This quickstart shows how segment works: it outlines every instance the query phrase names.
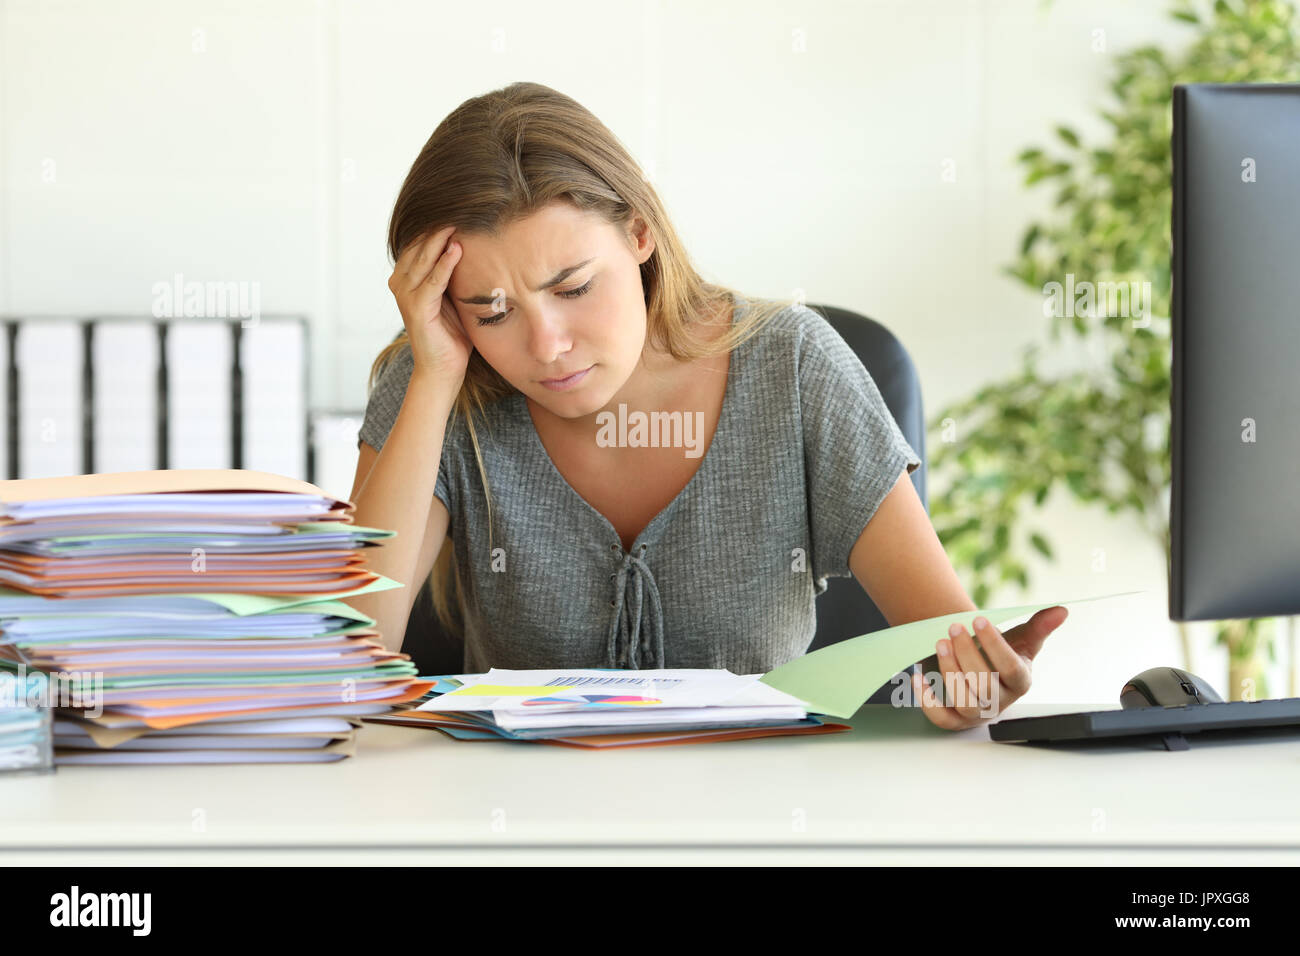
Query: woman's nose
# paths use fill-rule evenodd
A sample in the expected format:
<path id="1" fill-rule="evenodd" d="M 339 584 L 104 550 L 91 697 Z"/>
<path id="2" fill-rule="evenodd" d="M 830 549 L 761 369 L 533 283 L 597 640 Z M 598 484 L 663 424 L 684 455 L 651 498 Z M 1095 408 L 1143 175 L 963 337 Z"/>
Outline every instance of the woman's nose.
<path id="1" fill-rule="evenodd" d="M 561 316 L 542 307 L 530 319 L 530 346 L 533 356 L 540 364 L 548 365 L 572 348 L 572 338 Z"/>

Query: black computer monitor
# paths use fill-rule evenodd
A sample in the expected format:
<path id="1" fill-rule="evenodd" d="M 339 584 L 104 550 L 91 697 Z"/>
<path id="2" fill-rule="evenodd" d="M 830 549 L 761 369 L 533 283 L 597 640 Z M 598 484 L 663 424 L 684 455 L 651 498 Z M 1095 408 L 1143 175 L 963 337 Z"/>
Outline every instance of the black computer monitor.
<path id="1" fill-rule="evenodd" d="M 1175 621 L 1287 616 L 1300 613 L 1300 84 L 1185 84 L 1173 89 L 1171 544 L 1169 615 Z"/>

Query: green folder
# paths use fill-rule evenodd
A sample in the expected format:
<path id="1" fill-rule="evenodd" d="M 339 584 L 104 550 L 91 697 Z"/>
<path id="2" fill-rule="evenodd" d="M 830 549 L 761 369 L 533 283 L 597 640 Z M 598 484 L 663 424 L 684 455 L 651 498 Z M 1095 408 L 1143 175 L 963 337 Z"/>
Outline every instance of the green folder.
<path id="1" fill-rule="evenodd" d="M 972 618 L 982 615 L 999 629 L 1004 622 L 1054 606 L 1082 603 L 1143 592 L 1131 591 L 1065 601 L 1057 601 L 1010 607 L 964 611 L 908 623 L 848 639 L 812 652 L 781 665 L 760 678 L 763 682 L 803 700 L 810 712 L 849 719 L 873 693 L 901 671 L 934 654 L 938 640 L 947 636 L 947 628 L 955 621 L 963 623 L 972 634 Z"/>

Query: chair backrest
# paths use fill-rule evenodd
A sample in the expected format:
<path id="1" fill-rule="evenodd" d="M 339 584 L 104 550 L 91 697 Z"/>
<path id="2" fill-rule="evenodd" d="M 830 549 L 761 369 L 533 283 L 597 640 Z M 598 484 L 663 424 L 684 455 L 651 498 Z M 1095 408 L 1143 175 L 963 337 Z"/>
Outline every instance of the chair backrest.
<path id="1" fill-rule="evenodd" d="M 873 379 L 905 438 L 923 461 L 910 477 L 922 502 L 928 508 L 924 415 L 919 377 L 909 354 L 896 337 L 880 323 L 852 311 L 828 306 L 810 305 L 812 309 L 822 314 L 855 352 Z M 854 577 L 829 578 L 827 591 L 817 598 L 817 629 L 809 652 L 848 638 L 886 628 L 889 623 Z"/>
<path id="2" fill-rule="evenodd" d="M 812 304 L 808 307 L 821 314 L 855 352 L 874 381 L 904 436 L 923 462 L 910 476 L 921 500 L 928 507 L 924 415 L 919 377 L 908 352 L 891 332 L 876 321 L 846 309 Z M 828 579 L 828 589 L 816 599 L 817 629 L 809 651 L 852 637 L 886 628 L 889 623 L 854 577 Z M 416 596 L 404 637 L 403 650 L 410 655 L 422 675 L 460 673 L 463 667 L 463 644 L 445 631 L 434 614 L 428 582 L 424 582 Z M 888 699 L 888 683 L 870 699 L 872 703 Z"/>
<path id="3" fill-rule="evenodd" d="M 811 305 L 813 309 L 821 313 L 855 352 L 873 379 L 905 438 L 921 458 L 921 464 L 910 476 L 922 503 L 928 511 L 927 476 L 928 466 L 925 443 L 925 419 L 919 377 L 910 356 L 899 340 L 880 323 L 852 311 L 827 306 Z M 816 599 L 817 629 L 808 650 L 813 651 L 852 637 L 884 629 L 890 625 L 855 577 L 829 578 L 827 590 Z M 868 696 L 867 703 L 888 703 L 897 681 L 892 679 Z"/>

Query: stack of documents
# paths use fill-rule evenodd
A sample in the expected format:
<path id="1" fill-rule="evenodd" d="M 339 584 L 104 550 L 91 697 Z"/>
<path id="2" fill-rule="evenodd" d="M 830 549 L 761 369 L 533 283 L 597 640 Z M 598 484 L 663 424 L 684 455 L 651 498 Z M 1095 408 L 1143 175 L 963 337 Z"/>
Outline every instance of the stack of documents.
<path id="1" fill-rule="evenodd" d="M 352 753 L 361 717 L 381 714 L 420 698 L 433 684 L 419 681 L 408 656 L 384 649 L 371 619 L 337 599 L 401 585 L 364 568 L 362 551 L 394 533 L 351 525 L 352 506 L 307 483 L 253 470 L 170 470 L 0 482 L 0 660 L 12 672 L 40 671 L 49 677 L 56 763 L 296 762 L 337 760 Z"/>
<path id="2" fill-rule="evenodd" d="M 492 670 L 487 673 L 424 678 L 436 683 L 416 706 L 383 716 L 363 718 L 368 722 L 434 727 L 460 740 L 507 739 L 587 747 L 638 746 L 779 735 L 828 733 L 850 729 L 849 725 L 825 722 L 823 717 L 851 718 L 876 689 L 891 685 L 890 706 L 919 707 L 902 672 L 930 655 L 953 622 L 968 624 L 979 614 L 997 626 L 1047 608 L 1139 594 L 1134 591 L 1071 600 L 957 612 L 914 621 L 847 639 L 794 659 L 763 675 L 737 676 L 725 670 Z M 942 693 L 943 673 L 927 673 L 921 677 Z"/>
<path id="3" fill-rule="evenodd" d="M 249 593 L 338 595 L 376 581 L 379 576 L 364 569 L 357 548 L 392 533 L 352 526 L 350 503 L 337 501 L 306 482 L 255 471 L 163 470 L 0 482 L 0 584 L 45 597 L 85 597 L 206 590 Z"/>
<path id="4" fill-rule="evenodd" d="M 848 730 L 848 725 L 826 723 L 808 711 L 804 701 L 760 682 L 760 675 L 739 676 L 722 669 L 605 670 L 506 670 L 493 668 L 487 674 L 443 676 L 416 708 L 365 720 L 437 728 L 458 739 L 506 739 L 595 748 L 698 742 L 794 734 L 827 733 Z"/>

